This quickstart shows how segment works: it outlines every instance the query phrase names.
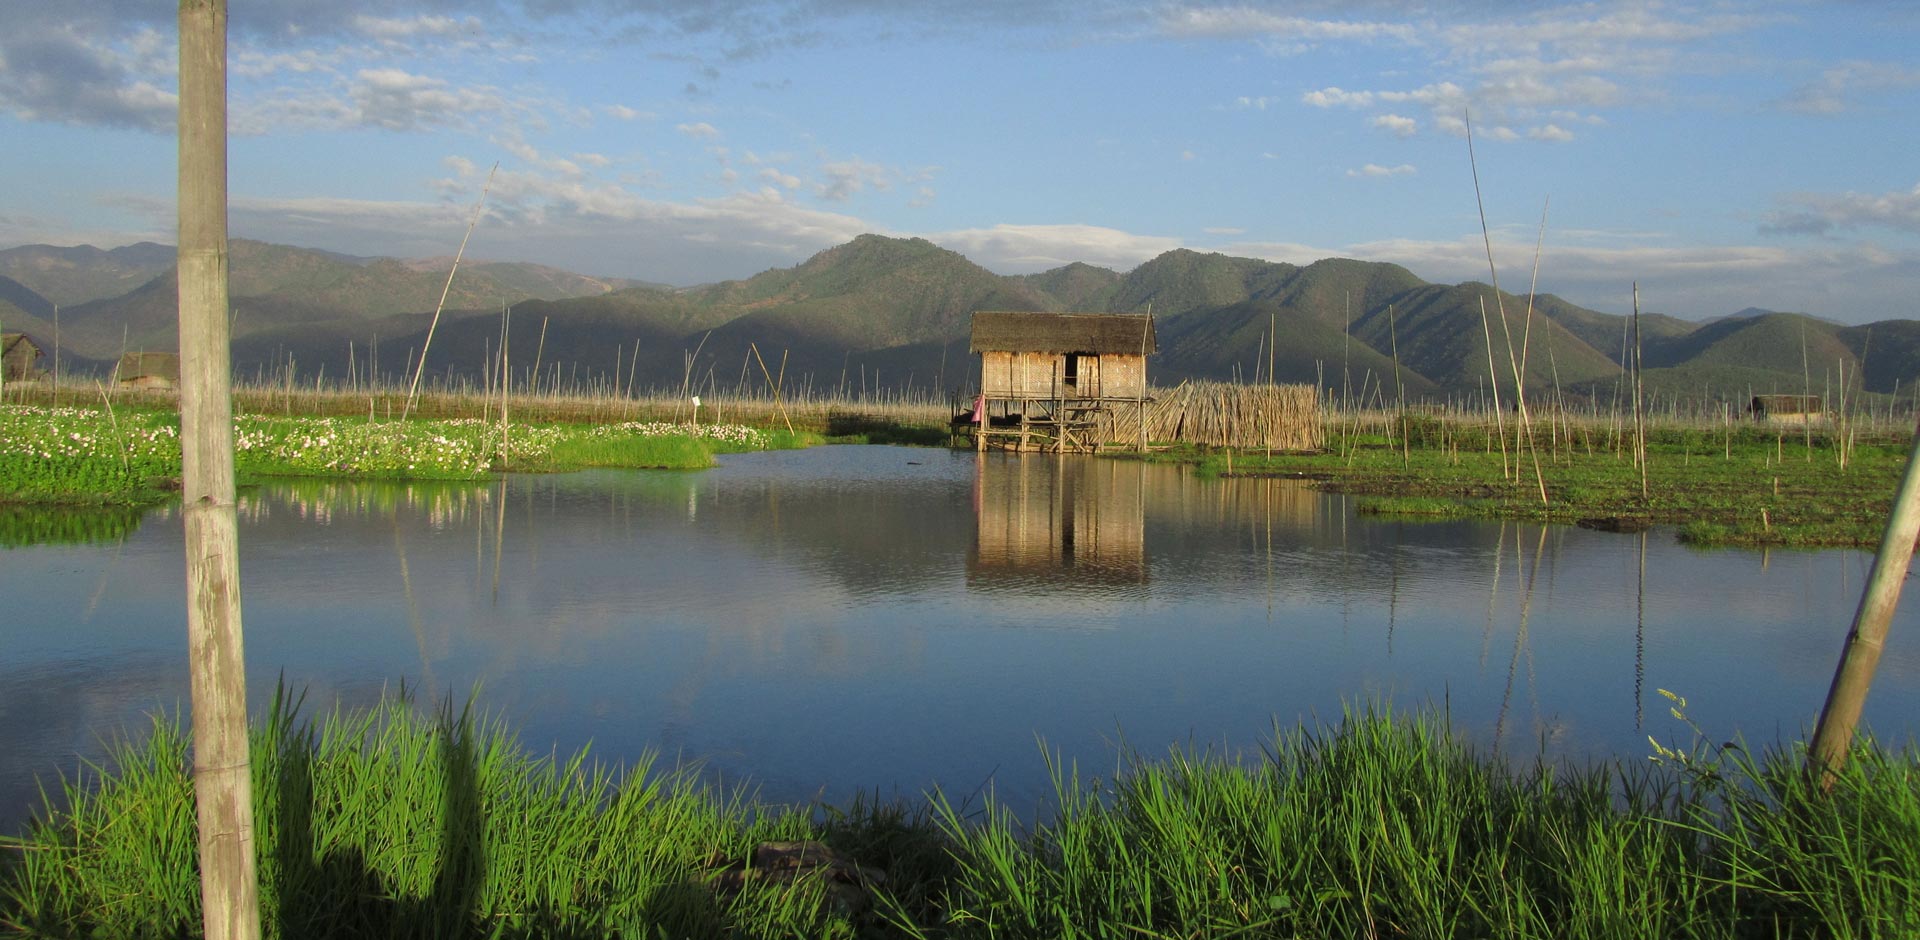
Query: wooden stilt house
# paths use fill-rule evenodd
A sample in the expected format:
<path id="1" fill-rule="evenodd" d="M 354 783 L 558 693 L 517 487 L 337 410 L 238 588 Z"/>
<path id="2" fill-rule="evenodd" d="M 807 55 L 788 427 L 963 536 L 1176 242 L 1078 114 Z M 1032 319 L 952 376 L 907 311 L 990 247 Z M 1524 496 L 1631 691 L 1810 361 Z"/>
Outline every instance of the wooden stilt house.
<path id="1" fill-rule="evenodd" d="M 1821 395 L 1765 394 L 1753 396 L 1749 406 L 1749 413 L 1754 420 L 1767 423 L 1799 425 L 1819 422 L 1825 418 L 1824 404 Z"/>
<path id="2" fill-rule="evenodd" d="M 37 376 L 36 362 L 42 354 L 41 349 L 24 333 L 2 333 L 0 337 L 0 376 L 9 381 L 27 380 Z"/>
<path id="3" fill-rule="evenodd" d="M 118 386 L 169 390 L 178 388 L 180 377 L 180 363 L 178 354 L 169 352 L 132 352 L 122 355 L 115 368 L 114 379 Z"/>
<path id="4" fill-rule="evenodd" d="M 973 315 L 970 350 L 981 356 L 980 395 L 972 416 L 977 448 L 1002 447 L 1021 450 L 1094 451 L 1105 443 L 1138 442 L 1140 419 L 1147 399 L 1146 357 L 1156 351 L 1152 318 L 1144 315 L 981 311 Z"/>

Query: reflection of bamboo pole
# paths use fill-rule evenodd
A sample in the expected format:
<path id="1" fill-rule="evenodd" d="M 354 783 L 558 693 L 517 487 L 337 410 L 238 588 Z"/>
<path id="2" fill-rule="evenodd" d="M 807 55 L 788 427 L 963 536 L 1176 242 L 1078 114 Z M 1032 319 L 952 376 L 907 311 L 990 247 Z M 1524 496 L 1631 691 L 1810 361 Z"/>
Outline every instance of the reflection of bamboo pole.
<path id="1" fill-rule="evenodd" d="M 205 936 L 219 940 L 252 940 L 260 935 L 242 632 L 231 403 L 227 206 L 226 5 L 224 0 L 182 0 L 179 10 L 178 211 L 177 289 L 182 360 L 180 401 L 191 706 L 203 928 Z"/>
<path id="2" fill-rule="evenodd" d="M 422 678 L 429 692 L 433 691 L 435 685 L 422 623 L 415 594 L 412 587 L 406 551 L 397 506 L 392 517 L 395 549 L 407 610 L 410 629 L 415 639 L 422 666 Z"/>
<path id="3" fill-rule="evenodd" d="M 1502 519 L 1498 533 L 1494 567 L 1487 606 L 1479 664 L 1481 668 L 1485 668 L 1494 624 L 1496 604 L 1504 554 L 1504 540 L 1507 527 L 1506 521 Z"/>
<path id="4" fill-rule="evenodd" d="M 1851 629 L 1849 633 L 1810 748 L 1814 760 L 1821 767 L 1823 783 L 1829 785 L 1844 761 L 1877 666 L 1920 530 L 1920 428 L 1917 428 L 1907 467 Z"/>
<path id="5" fill-rule="evenodd" d="M 499 483 L 495 525 L 494 555 L 492 577 L 492 603 L 497 609 L 504 539 L 504 522 L 506 513 L 507 495 L 506 479 L 502 477 Z"/>
<path id="6" fill-rule="evenodd" d="M 1645 648 L 1644 626 L 1646 555 L 1648 538 L 1646 531 L 1639 533 L 1636 605 L 1636 622 L 1634 682 L 1635 722 L 1636 731 L 1643 729 L 1644 652 Z"/>
<path id="7" fill-rule="evenodd" d="M 1532 680 L 1532 655 L 1528 640 L 1531 606 L 1538 572 L 1546 541 L 1546 528 L 1543 524 L 1531 568 L 1527 566 L 1523 547 L 1516 536 L 1516 563 L 1526 574 L 1513 654 L 1510 662 L 1506 685 L 1498 715 L 1494 735 L 1494 746 L 1497 753 L 1500 746 L 1515 680 L 1522 654 L 1526 655 L 1528 663 L 1530 701 L 1534 704 L 1537 719 L 1537 688 Z"/>

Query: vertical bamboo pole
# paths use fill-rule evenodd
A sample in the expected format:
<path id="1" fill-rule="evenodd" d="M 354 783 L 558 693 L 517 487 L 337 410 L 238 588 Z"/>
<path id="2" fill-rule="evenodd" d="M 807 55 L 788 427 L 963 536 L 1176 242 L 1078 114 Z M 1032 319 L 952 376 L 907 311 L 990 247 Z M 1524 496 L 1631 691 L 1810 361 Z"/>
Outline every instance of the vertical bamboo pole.
<path id="1" fill-rule="evenodd" d="M 1834 776 L 1845 761 L 1913 555 L 1916 537 L 1920 535 L 1920 428 L 1917 428 L 1903 479 L 1894 504 L 1810 746 L 1824 785 L 1830 786 Z"/>
<path id="2" fill-rule="evenodd" d="M 178 296 L 182 366 L 180 406 L 183 453 L 183 490 L 193 749 L 204 933 L 218 940 L 254 940 L 260 935 L 247 726 L 234 478 L 229 337 L 226 133 L 226 0 L 181 0 L 179 7 L 180 69 L 178 200 Z"/>
<path id="3" fill-rule="evenodd" d="M 1639 467 L 1643 500 L 1648 497 L 1647 436 L 1642 384 L 1643 360 L 1639 318 L 1640 314 L 1637 280 L 1632 286 L 1633 300 L 1631 325 L 1633 342 L 1632 357 L 1633 379 L 1632 387 L 1636 439 L 1635 448 L 1635 460 Z"/>
<path id="4" fill-rule="evenodd" d="M 474 208 L 469 225 L 454 258 L 450 271 L 424 340 L 420 359 L 416 367 L 402 415 L 402 423 L 409 416 L 416 399 L 420 380 L 424 372 L 426 355 L 456 274 L 472 232 L 477 225 L 498 166 L 497 161 L 490 170 L 480 198 Z"/>

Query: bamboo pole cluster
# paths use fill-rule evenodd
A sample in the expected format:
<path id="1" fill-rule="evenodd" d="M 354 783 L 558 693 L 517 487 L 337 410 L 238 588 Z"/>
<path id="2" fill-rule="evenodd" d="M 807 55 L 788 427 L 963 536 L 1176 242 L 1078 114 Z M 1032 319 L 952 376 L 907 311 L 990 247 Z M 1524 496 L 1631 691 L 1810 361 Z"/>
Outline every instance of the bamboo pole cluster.
<path id="1" fill-rule="evenodd" d="M 1322 448 L 1324 439 L 1319 400 L 1313 385 L 1251 385 L 1191 380 L 1158 395 L 1148 406 L 1148 433 L 1151 440 L 1187 442 L 1215 446 L 1288 451 L 1310 451 Z"/>

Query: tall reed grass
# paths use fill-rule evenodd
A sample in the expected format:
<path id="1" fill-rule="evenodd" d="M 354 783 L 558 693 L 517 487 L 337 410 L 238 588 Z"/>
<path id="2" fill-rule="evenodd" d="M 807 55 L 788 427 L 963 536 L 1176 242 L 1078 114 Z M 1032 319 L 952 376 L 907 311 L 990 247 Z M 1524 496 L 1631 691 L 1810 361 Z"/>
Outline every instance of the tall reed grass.
<path id="1" fill-rule="evenodd" d="M 499 722 L 449 707 L 427 714 L 402 699 L 304 724 L 284 697 L 255 735 L 255 790 L 268 936 L 530 936 L 1040 938 L 1120 937 L 1895 938 L 1920 932 L 1920 775 L 1916 754 L 1863 743 L 1829 793 L 1809 778 L 1797 746 L 1751 755 L 1698 742 L 1660 750 L 1661 761 L 1515 766 L 1480 754 L 1435 711 L 1398 716 L 1384 707 L 1353 708 L 1335 725 L 1280 729 L 1256 756 L 1176 750 L 1155 758 L 1126 753 L 1112 778 L 1091 777 L 1053 757 L 1054 797 L 1042 820 L 1026 820 L 993 798 L 971 809 L 934 792 L 925 804 L 860 799 L 845 807 L 770 807 L 649 758 L 625 770 L 527 754 Z M 156 720 L 148 738 L 121 746 L 109 764 L 70 781 L 21 838 L 0 848 L 0 926 L 25 935 L 183 936 L 198 924 L 188 746 L 175 720 Z M 759 842 L 815 838 L 876 874 L 861 879 L 856 900 L 825 880 L 734 877 Z"/>

